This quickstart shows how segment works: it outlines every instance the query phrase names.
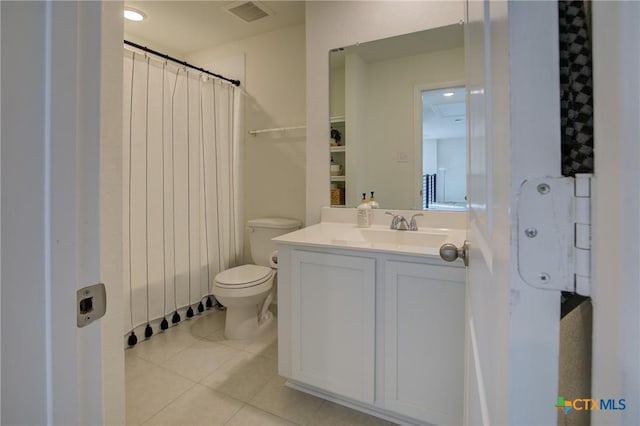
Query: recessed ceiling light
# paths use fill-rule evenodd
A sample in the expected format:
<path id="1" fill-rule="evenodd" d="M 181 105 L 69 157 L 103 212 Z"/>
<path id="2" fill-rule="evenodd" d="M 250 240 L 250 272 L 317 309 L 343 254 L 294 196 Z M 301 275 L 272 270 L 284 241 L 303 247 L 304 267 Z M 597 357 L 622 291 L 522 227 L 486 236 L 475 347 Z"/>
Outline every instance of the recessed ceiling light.
<path id="1" fill-rule="evenodd" d="M 454 92 L 447 92 L 442 94 L 444 95 L 442 96 L 449 97 L 454 96 Z"/>
<path id="2" fill-rule="evenodd" d="M 124 9 L 124 18 L 131 21 L 138 22 L 143 20 L 146 18 L 145 14 L 140 11 L 133 9 L 129 8 L 125 8 L 127 9 Z"/>

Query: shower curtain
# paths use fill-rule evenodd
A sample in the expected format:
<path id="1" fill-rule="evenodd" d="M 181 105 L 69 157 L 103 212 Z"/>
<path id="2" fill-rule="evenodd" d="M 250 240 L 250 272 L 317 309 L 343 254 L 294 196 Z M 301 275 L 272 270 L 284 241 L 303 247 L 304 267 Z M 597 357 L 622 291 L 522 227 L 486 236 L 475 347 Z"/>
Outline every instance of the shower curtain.
<path id="1" fill-rule="evenodd" d="M 177 310 L 185 320 L 185 310 L 191 307 L 197 312 L 197 307 L 211 292 L 211 287 L 216 273 L 241 263 L 243 250 L 243 224 L 240 188 L 241 91 L 236 87 L 220 80 L 205 77 L 199 72 L 150 56 L 124 49 L 123 160 L 124 233 L 123 237 L 125 313 L 124 332 L 170 317 Z"/>

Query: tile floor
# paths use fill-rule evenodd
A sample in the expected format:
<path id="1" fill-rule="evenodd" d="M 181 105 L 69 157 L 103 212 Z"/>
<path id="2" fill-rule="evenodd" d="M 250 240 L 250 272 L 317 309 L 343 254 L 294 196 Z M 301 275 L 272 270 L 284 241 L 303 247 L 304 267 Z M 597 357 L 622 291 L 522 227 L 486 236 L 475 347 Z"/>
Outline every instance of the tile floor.
<path id="1" fill-rule="evenodd" d="M 125 351 L 126 378 L 126 420 L 128 425 L 226 425 L 249 426 L 292 425 L 334 425 L 338 426 L 357 425 L 393 425 L 388 422 L 286 387 L 284 378 L 277 375 L 277 328 L 275 324 L 264 334 L 252 340 L 234 341 L 226 340 L 223 335 L 224 312 L 212 310 L 185 321 L 163 333 L 156 333 L 151 339 L 139 342 L 136 346 Z"/>

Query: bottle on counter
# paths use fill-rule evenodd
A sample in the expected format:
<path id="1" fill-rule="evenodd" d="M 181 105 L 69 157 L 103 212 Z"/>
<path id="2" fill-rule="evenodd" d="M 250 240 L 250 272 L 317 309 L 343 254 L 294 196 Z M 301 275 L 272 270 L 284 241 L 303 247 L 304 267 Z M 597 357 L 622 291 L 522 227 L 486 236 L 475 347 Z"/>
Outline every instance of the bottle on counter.
<path id="1" fill-rule="evenodd" d="M 374 196 L 374 192 L 372 191 L 368 202 L 369 206 L 373 209 L 376 209 L 380 207 L 379 203 L 375 200 Z"/>
<path id="2" fill-rule="evenodd" d="M 366 193 L 362 193 L 362 199 L 360 203 L 357 207 L 357 227 L 370 227 L 372 218 L 372 208 L 368 203 L 366 199 Z"/>

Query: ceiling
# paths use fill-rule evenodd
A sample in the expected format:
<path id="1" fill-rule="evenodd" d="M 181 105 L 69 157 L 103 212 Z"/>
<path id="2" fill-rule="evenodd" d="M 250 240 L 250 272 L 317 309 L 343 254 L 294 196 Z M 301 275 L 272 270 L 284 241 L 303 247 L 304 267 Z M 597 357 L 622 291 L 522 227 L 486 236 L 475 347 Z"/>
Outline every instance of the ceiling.
<path id="1" fill-rule="evenodd" d="M 304 1 L 252 1 L 272 14 L 268 16 L 248 23 L 230 13 L 227 9 L 248 2 L 246 1 L 161 1 L 142 0 L 140 1 L 125 1 L 125 7 L 130 7 L 145 13 L 146 19 L 141 22 L 132 22 L 125 19 L 125 38 L 156 50 L 160 50 L 172 55 L 183 58 L 192 52 L 212 47 L 290 26 L 303 24 L 305 20 L 305 10 Z"/>
<path id="2" fill-rule="evenodd" d="M 423 137 L 427 139 L 438 139 L 461 138 L 465 137 L 466 133 L 466 114 L 465 91 L 465 87 L 453 87 L 448 88 L 424 91 L 422 93 L 423 115 Z M 445 93 L 454 95 L 445 96 Z"/>

